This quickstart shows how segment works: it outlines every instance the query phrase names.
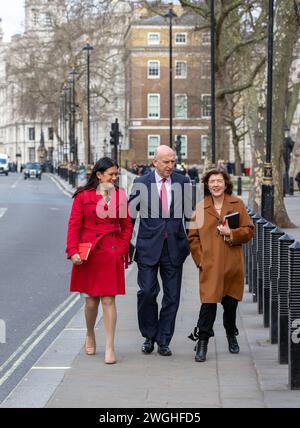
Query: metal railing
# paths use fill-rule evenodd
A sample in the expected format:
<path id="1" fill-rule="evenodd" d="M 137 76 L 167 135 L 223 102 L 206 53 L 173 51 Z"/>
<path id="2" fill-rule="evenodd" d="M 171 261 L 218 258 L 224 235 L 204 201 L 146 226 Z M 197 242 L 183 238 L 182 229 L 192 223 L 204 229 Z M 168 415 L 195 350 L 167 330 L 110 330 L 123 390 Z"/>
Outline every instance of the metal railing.
<path id="1" fill-rule="evenodd" d="M 300 244 L 275 225 L 267 221 L 259 215 L 248 209 L 249 214 L 255 224 L 255 237 L 245 245 L 244 251 L 246 268 L 245 273 L 245 280 L 253 297 L 253 302 L 257 302 L 258 313 L 263 315 L 263 326 L 270 329 L 270 342 L 278 345 L 278 364 L 288 364 L 289 370 L 289 378 L 288 382 L 291 389 L 300 389 Z"/>

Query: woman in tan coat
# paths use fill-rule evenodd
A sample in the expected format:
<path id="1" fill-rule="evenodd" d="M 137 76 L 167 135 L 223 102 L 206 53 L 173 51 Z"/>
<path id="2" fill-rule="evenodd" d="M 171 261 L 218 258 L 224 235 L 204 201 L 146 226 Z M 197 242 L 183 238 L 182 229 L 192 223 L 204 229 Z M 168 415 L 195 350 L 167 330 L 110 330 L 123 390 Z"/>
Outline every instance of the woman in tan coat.
<path id="1" fill-rule="evenodd" d="M 244 276 L 242 244 L 247 242 L 252 238 L 254 231 L 254 226 L 241 199 L 232 195 L 232 185 L 229 175 L 223 169 L 211 169 L 202 179 L 204 186 L 204 200 L 198 204 L 191 223 L 188 237 L 192 256 L 199 270 L 201 307 L 197 326 L 190 338 L 197 341 L 195 360 L 201 362 L 206 360 L 207 346 L 209 338 L 214 336 L 213 327 L 216 315 L 217 303 L 221 303 L 224 309 L 223 318 L 223 324 L 226 331 L 230 353 L 239 353 L 239 348 L 236 337 L 238 330 L 236 326 L 236 313 L 238 301 L 242 300 L 244 285 Z M 224 216 L 239 212 L 239 223 L 237 228 L 230 229 L 228 221 L 224 221 Z"/>

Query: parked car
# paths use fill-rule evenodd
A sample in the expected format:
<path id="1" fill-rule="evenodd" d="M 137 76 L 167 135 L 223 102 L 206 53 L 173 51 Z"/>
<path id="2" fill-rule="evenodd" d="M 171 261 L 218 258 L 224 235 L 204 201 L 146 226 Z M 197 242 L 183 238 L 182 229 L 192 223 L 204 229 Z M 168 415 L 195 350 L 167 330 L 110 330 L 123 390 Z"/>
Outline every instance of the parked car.
<path id="1" fill-rule="evenodd" d="M 39 163 L 35 162 L 33 163 L 27 163 L 24 168 L 23 170 L 24 174 L 24 179 L 35 178 L 41 180 L 42 172 L 41 166 Z"/>
<path id="2" fill-rule="evenodd" d="M 5 174 L 7 176 L 9 172 L 8 156 L 5 154 L 0 153 L 0 174 Z"/>

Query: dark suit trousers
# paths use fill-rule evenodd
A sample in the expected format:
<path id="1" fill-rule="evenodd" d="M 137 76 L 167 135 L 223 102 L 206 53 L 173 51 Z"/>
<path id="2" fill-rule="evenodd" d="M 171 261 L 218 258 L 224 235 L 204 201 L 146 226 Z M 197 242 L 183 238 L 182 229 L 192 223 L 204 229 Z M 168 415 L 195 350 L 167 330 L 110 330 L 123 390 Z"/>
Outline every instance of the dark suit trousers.
<path id="1" fill-rule="evenodd" d="M 217 303 L 203 303 L 201 306 L 197 326 L 199 329 L 199 339 L 207 340 L 214 335 L 213 326 L 215 321 L 217 308 Z M 238 330 L 236 326 L 236 313 L 238 302 L 239 301 L 227 295 L 223 297 L 221 303 L 224 309 L 223 316 L 223 325 L 226 331 L 227 335 L 238 335 Z"/>
<path id="2" fill-rule="evenodd" d="M 149 266 L 142 263 L 138 262 L 138 284 L 140 288 L 137 294 L 138 316 L 139 328 L 143 337 L 149 338 L 154 340 L 161 345 L 169 345 L 174 332 L 176 316 L 179 304 L 182 275 L 182 265 L 178 266 L 172 265 L 168 253 L 168 249 L 167 240 L 165 240 L 159 262 L 153 266 Z M 158 269 L 162 280 L 163 291 L 163 295 L 160 313 L 158 314 L 158 308 L 157 299 L 160 289 L 158 278 Z"/>

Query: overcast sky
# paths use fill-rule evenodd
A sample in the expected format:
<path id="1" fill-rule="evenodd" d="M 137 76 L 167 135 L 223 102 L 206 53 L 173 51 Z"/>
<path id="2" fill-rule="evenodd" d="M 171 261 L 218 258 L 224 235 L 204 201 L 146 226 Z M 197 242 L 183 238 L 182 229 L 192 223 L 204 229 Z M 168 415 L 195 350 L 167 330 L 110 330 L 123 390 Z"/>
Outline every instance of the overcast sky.
<path id="1" fill-rule="evenodd" d="M 0 18 L 2 18 L 2 28 L 4 32 L 4 40 L 9 42 L 11 35 L 18 33 L 23 32 L 24 14 L 24 6 L 25 0 L 0 0 Z"/>

